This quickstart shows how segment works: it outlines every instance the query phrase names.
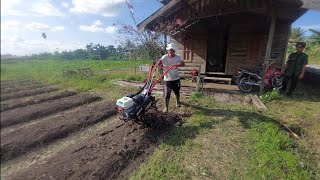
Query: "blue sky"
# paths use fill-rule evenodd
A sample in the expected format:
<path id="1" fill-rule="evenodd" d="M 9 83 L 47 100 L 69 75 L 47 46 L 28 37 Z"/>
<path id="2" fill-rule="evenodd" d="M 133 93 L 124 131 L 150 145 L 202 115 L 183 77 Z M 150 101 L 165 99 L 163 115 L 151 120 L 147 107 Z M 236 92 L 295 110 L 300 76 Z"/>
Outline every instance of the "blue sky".
<path id="1" fill-rule="evenodd" d="M 128 8 L 124 0 L 1 0 L 1 54 L 29 55 L 30 54 L 48 51 L 63 50 L 71 50 L 79 48 L 84 48 L 87 43 L 99 43 L 105 45 L 118 45 L 119 36 L 118 31 L 119 26 L 114 26 L 113 23 L 124 24 L 133 24 Z M 130 0 L 129 2 L 134 6 L 133 11 L 138 22 L 140 22 L 160 8 L 162 4 L 155 0 Z M 309 28 L 320 29 L 320 22 L 319 24 L 320 15 L 320 11 L 309 11 L 292 25 L 308 29 Z M 46 40 L 41 37 L 42 31 L 48 35 Z"/>

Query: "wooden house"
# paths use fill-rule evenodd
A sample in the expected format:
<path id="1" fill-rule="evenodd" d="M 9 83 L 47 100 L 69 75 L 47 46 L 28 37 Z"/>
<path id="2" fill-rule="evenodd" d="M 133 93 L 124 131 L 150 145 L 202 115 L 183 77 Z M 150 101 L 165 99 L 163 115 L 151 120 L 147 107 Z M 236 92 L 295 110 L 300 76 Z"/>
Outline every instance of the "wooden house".
<path id="1" fill-rule="evenodd" d="M 181 19 L 187 22 L 180 26 L 173 32 L 167 32 L 170 36 L 170 42 L 176 43 L 180 50 L 176 53 L 181 55 L 188 64 L 201 66 L 201 73 L 207 75 L 232 75 L 236 72 L 237 68 L 255 68 L 269 58 L 277 58 L 276 64 L 280 69 L 285 63 L 285 56 L 287 47 L 287 43 L 292 23 L 308 10 L 302 7 L 303 2 L 299 0 L 160 0 L 165 5 L 139 24 L 137 28 L 153 30 L 159 23 L 169 20 L 173 21 L 177 19 Z"/>

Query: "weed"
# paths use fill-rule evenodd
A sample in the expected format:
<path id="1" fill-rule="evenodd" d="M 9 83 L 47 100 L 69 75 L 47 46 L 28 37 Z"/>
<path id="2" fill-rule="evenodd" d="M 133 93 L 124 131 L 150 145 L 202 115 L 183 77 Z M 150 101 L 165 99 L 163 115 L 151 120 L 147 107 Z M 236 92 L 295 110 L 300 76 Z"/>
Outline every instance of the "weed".
<path id="1" fill-rule="evenodd" d="M 261 96 L 259 97 L 265 102 L 273 101 L 274 100 L 283 98 L 284 97 L 280 94 L 279 90 L 276 89 L 272 89 L 272 90 Z"/>

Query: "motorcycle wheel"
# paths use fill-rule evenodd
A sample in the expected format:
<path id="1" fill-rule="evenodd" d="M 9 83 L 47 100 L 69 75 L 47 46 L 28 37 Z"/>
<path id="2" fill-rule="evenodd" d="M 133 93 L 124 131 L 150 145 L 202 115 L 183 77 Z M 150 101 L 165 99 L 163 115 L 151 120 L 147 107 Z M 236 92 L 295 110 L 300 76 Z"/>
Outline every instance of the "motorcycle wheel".
<path id="1" fill-rule="evenodd" d="M 249 78 L 247 77 L 243 77 L 243 78 L 239 80 L 238 89 L 239 87 L 240 91 L 247 93 L 251 92 L 253 89 L 252 85 L 245 84 L 247 83 L 245 82 L 249 82 Z"/>
<path id="2" fill-rule="evenodd" d="M 282 87 L 282 83 L 283 77 L 282 75 L 276 75 L 276 76 L 272 78 L 271 83 L 274 88 L 279 89 Z"/>

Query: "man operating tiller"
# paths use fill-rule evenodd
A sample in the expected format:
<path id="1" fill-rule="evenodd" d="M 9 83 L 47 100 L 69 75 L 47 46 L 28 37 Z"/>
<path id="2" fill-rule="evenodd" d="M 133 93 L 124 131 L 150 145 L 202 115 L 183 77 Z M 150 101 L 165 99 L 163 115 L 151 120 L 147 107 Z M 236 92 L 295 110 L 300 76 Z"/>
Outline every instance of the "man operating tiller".
<path id="1" fill-rule="evenodd" d="M 180 107 L 181 106 L 180 97 L 180 79 L 179 72 L 178 68 L 173 68 L 168 71 L 168 73 L 164 75 L 164 81 L 163 86 L 165 102 L 165 107 L 163 111 L 164 112 L 168 112 L 171 93 L 172 89 L 173 90 L 176 96 L 176 107 Z M 180 56 L 174 53 L 177 51 L 176 45 L 173 43 L 171 43 L 166 46 L 167 54 L 163 56 L 162 57 L 162 58 L 158 60 L 157 65 L 164 68 L 164 71 L 166 71 L 166 67 L 167 68 L 173 65 L 184 66 L 184 63 Z"/>

